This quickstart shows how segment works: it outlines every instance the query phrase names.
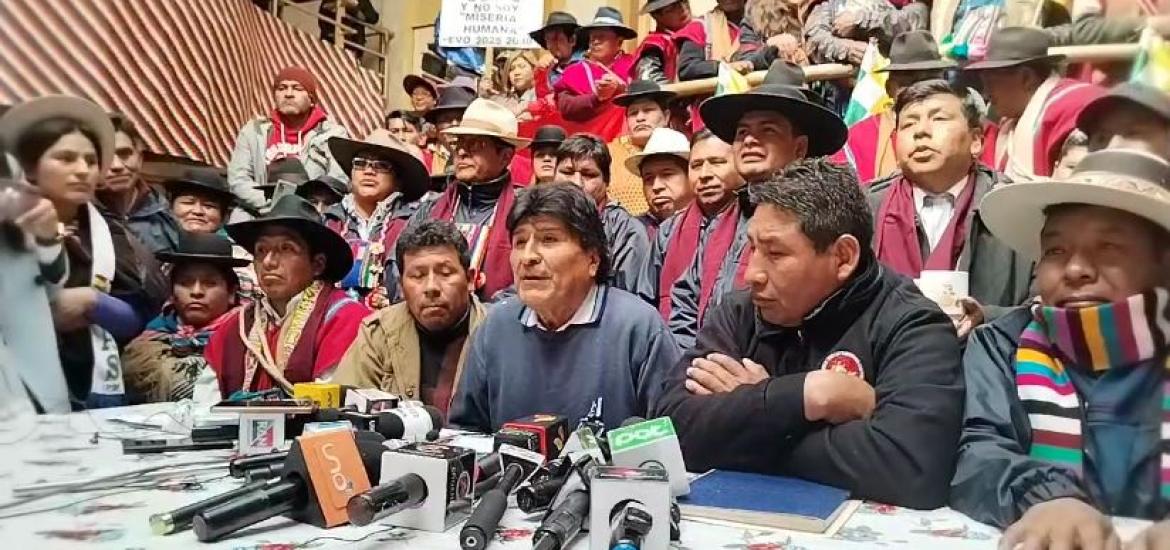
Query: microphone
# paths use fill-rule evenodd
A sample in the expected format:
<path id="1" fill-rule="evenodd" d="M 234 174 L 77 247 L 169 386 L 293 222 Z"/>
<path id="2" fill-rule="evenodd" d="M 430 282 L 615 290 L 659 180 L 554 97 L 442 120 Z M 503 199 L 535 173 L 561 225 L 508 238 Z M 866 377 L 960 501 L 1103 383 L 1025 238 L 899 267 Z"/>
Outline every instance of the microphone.
<path id="1" fill-rule="evenodd" d="M 564 484 L 573 465 L 572 460 L 566 456 L 550 462 L 536 471 L 531 477 L 527 485 L 517 490 L 516 495 L 517 506 L 526 514 L 533 514 L 547 510 L 553 499 Z"/>
<path id="2" fill-rule="evenodd" d="M 229 461 L 228 468 L 229 475 L 234 478 L 244 478 L 249 470 L 264 468 L 274 463 L 279 464 L 284 462 L 288 455 L 288 451 L 282 451 L 259 455 L 237 457 Z"/>
<path id="3" fill-rule="evenodd" d="M 384 524 L 433 532 L 442 532 L 466 518 L 472 501 L 475 464 L 475 452 L 470 449 L 432 443 L 413 443 L 386 453 L 382 456 L 381 479 L 384 483 L 413 473 L 423 480 L 427 495 L 416 506 L 401 508 L 385 515 Z"/>
<path id="4" fill-rule="evenodd" d="M 681 450 L 673 424 L 669 417 L 661 417 L 655 419 L 625 424 L 635 419 L 629 419 L 619 428 L 609 431 L 608 438 L 613 465 L 631 468 L 653 468 L 665 470 L 669 478 L 672 495 L 676 497 L 689 494 L 689 482 Z"/>
<path id="5" fill-rule="evenodd" d="M 533 538 L 533 550 L 561 550 L 568 546 L 580 532 L 589 511 L 590 501 L 588 490 L 581 489 L 572 492 L 565 498 L 563 503 L 554 509 L 535 532 Z"/>
<path id="6" fill-rule="evenodd" d="M 479 503 L 460 532 L 460 544 L 464 550 L 481 550 L 485 548 L 493 535 L 507 507 L 508 495 L 530 474 L 543 463 L 544 456 L 538 453 L 509 446 L 505 446 L 500 449 L 501 460 L 508 462 L 495 487 L 484 493 Z"/>
<path id="7" fill-rule="evenodd" d="M 299 436 L 295 441 L 284 464 L 284 471 L 280 480 L 269 483 L 260 488 L 199 512 L 191 521 L 198 540 L 208 543 L 243 528 L 282 514 L 299 521 L 325 528 L 345 523 L 349 519 L 345 506 L 349 498 L 370 488 L 368 466 L 378 462 L 385 450 L 377 434 L 364 434 L 358 438 L 351 430 L 331 430 Z"/>
<path id="8" fill-rule="evenodd" d="M 416 443 L 437 439 L 439 431 L 444 424 L 441 412 L 433 406 L 423 406 L 421 407 L 401 407 L 378 414 L 375 431 L 382 435 L 387 439 L 400 439 Z"/>
<path id="9" fill-rule="evenodd" d="M 365 493 L 354 496 L 347 504 L 347 511 L 350 519 L 350 523 L 356 526 L 365 526 L 381 518 L 398 512 L 405 509 L 418 506 L 429 496 L 425 480 L 417 474 L 407 474 L 388 483 L 376 486 Z"/>
<path id="10" fill-rule="evenodd" d="M 610 514 L 611 531 L 610 550 L 640 550 L 645 538 L 650 532 L 654 524 L 652 514 L 639 502 L 631 500 L 619 505 Z"/>
<path id="11" fill-rule="evenodd" d="M 353 407 L 358 413 L 374 414 L 388 410 L 394 409 L 399 406 L 399 397 L 389 393 L 376 389 L 351 389 L 345 393 L 344 403 L 346 407 Z"/>
<path id="12" fill-rule="evenodd" d="M 167 513 L 155 514 L 150 516 L 149 521 L 154 535 L 167 535 L 190 528 L 193 520 L 198 513 L 236 498 L 262 489 L 267 485 L 266 481 L 251 482 L 238 488 L 177 509 Z"/>

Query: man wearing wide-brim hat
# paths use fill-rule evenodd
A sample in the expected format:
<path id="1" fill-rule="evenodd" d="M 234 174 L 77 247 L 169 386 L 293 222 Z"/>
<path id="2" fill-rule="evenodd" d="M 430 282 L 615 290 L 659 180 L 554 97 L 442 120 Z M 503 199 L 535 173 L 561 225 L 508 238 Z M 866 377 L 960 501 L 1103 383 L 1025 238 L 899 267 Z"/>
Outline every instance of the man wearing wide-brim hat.
<path id="1" fill-rule="evenodd" d="M 433 126 L 437 133 L 436 137 L 437 145 L 434 149 L 430 164 L 427 168 L 430 174 L 442 174 L 448 171 L 448 166 L 453 154 L 450 136 L 443 131 L 459 124 L 467 108 L 476 97 L 474 88 L 470 89 L 461 85 L 452 85 L 441 88 L 438 102 L 425 116 L 426 121 Z"/>
<path id="2" fill-rule="evenodd" d="M 204 357 L 204 350 L 213 332 L 228 319 L 228 313 L 240 303 L 240 281 L 236 271 L 251 264 L 250 260 L 234 257 L 232 243 L 219 234 L 180 232 L 175 250 L 155 254 L 158 261 L 169 264 L 170 294 L 162 313 L 146 324 L 146 331 L 129 343 L 123 353 L 127 391 L 131 403 L 175 401 L 192 398 L 199 403 L 216 403 L 220 397 L 215 375 Z"/>
<path id="3" fill-rule="evenodd" d="M 1170 94 L 1142 82 L 1125 82 L 1117 85 L 1084 107 L 1077 119 L 1077 127 L 1089 137 L 1089 150 L 1094 151 L 1106 148 L 1132 148 L 1147 151 L 1170 161 Z"/>
<path id="4" fill-rule="evenodd" d="M 1084 106 L 1104 93 L 1103 89 L 1094 85 L 1062 77 L 1060 65 L 1065 56 L 1047 53 L 1052 41 L 1049 34 L 1040 29 L 1025 27 L 1006 27 L 994 31 L 990 38 L 985 59 L 964 66 L 963 70 L 976 73 L 980 78 L 992 109 L 1001 119 L 989 128 L 985 140 L 982 161 L 1005 174 L 1012 181 L 1022 181 L 1051 175 L 1065 141 L 1076 126 L 1077 117 Z"/>
<path id="5" fill-rule="evenodd" d="M 1168 487 L 1168 435 L 1164 423 L 1170 404 L 1168 360 L 1170 347 L 1170 164 L 1158 157 L 1136 150 L 1109 149 L 1088 154 L 1069 177 L 1001 186 L 984 197 L 981 209 L 986 223 L 996 236 L 1020 253 L 1035 259 L 1038 301 L 975 330 L 967 345 L 964 369 L 968 397 L 956 473 L 951 485 L 950 505 L 978 521 L 1006 529 L 1000 546 L 1008 548 L 1030 541 L 1045 541 L 1044 548 L 1087 548 L 1088 541 L 1110 541 L 1099 548 L 1118 548 L 1110 516 L 1125 516 L 1161 521 L 1139 536 L 1141 548 L 1167 548 L 1170 525 L 1164 522 Z"/>
<path id="6" fill-rule="evenodd" d="M 362 141 L 339 138 L 330 141 L 330 149 L 335 159 L 350 175 L 349 193 L 323 214 L 326 225 L 343 237 L 349 244 L 355 259 L 354 269 L 339 285 L 362 297 L 368 297 L 373 290 L 382 289 L 382 272 L 387 254 L 417 208 L 420 200 L 428 193 L 429 178 L 417 147 L 401 142 L 384 129 L 376 129 Z M 376 307 L 383 305 L 379 300 L 367 304 Z"/>
<path id="7" fill-rule="evenodd" d="M 643 151 L 655 130 L 669 127 L 671 116 L 671 103 L 678 95 L 674 92 L 662 89 L 658 83 L 648 80 L 633 80 L 625 93 L 614 98 L 613 103 L 625 109 L 625 119 L 626 133 L 607 144 L 614 164 L 614 171 L 609 191 L 610 199 L 621 203 L 631 214 L 638 215 L 644 214 L 648 208 L 642 189 L 642 180 L 639 174 L 626 168 L 626 161 Z"/>
<path id="8" fill-rule="evenodd" d="M 229 236 L 253 254 L 255 271 L 264 296 L 235 313 L 213 334 L 206 349 L 206 358 L 216 373 L 221 394 L 225 399 L 238 391 L 257 391 L 278 387 L 290 392 L 293 383 L 314 381 L 334 369 L 355 337 L 361 321 L 370 310 L 349 297 L 345 291 L 334 286 L 352 269 L 353 254 L 344 239 L 322 223 L 320 216 L 311 204 L 297 195 L 287 195 L 277 200 L 269 212 L 256 219 L 226 226 Z"/>
<path id="9" fill-rule="evenodd" d="M 652 241 L 659 225 L 674 214 L 686 208 L 695 197 L 688 176 L 688 163 L 690 144 L 686 135 L 670 128 L 663 127 L 654 130 L 644 149 L 624 160 L 623 165 L 628 172 L 638 174 L 645 203 L 649 206 L 647 213 L 637 217 L 646 227 Z"/>
<path id="10" fill-rule="evenodd" d="M 587 45 L 585 58 L 569 66 L 554 87 L 558 109 L 564 119 L 585 124 L 584 130 L 599 136 L 605 141 L 610 141 L 622 131 L 622 109 L 612 104 L 613 98 L 625 91 L 629 83 L 634 58 L 622 49 L 623 41 L 636 38 L 637 32 L 624 23 L 620 12 L 610 7 L 600 7 L 592 21 L 580 27 L 577 32 L 577 43 Z"/>
<path id="11" fill-rule="evenodd" d="M 531 153 L 534 184 L 551 183 L 556 179 L 556 150 L 567 137 L 565 130 L 561 127 L 556 125 L 544 125 L 537 129 L 529 146 Z"/>
<path id="12" fill-rule="evenodd" d="M 897 163 L 893 149 L 894 115 L 891 109 L 886 109 L 860 120 L 849 127 L 847 143 L 833 156 L 833 160 L 852 165 L 857 172 L 859 180 L 864 184 L 876 179 L 888 177 L 897 171 Z M 876 70 L 887 74 L 886 93 L 892 99 L 898 96 L 900 90 L 917 82 L 944 78 L 946 71 L 957 67 L 956 62 L 941 57 L 938 44 L 928 30 L 913 30 L 895 36 L 889 51 L 889 64 Z"/>
<path id="13" fill-rule="evenodd" d="M 718 96 L 705 100 L 700 106 L 700 114 L 706 127 L 723 141 L 732 145 L 736 169 L 746 182 L 739 194 L 744 195 L 752 183 L 764 180 L 793 161 L 801 158 L 831 155 L 841 148 L 847 137 L 847 129 L 840 117 L 826 107 L 818 95 L 804 87 L 804 75 L 801 67 L 777 60 L 769 69 L 762 84 L 749 92 Z M 723 294 L 742 285 L 747 245 L 747 213 L 739 209 L 734 241 L 729 254 L 725 257 L 714 292 L 716 304 Z"/>
<path id="14" fill-rule="evenodd" d="M 439 95 L 438 83 L 435 82 L 425 74 L 409 74 L 403 78 L 403 88 L 409 97 L 413 111 L 418 116 L 424 116 L 436 105 Z"/>
<path id="15" fill-rule="evenodd" d="M 511 243 L 507 230 L 502 224 L 513 204 L 518 183 L 513 180 L 509 167 L 517 150 L 527 146 L 531 140 L 518 136 L 518 122 L 514 113 L 502 105 L 486 99 L 475 99 L 468 107 L 459 125 L 443 130 L 453 141 L 453 177 L 442 194 L 436 200 L 423 202 L 408 223 L 408 228 L 428 219 L 441 219 L 455 223 L 468 237 L 472 260 L 471 268 L 475 274 L 474 287 L 479 297 L 485 301 L 512 284 L 512 274 L 509 259 Z M 389 253 L 385 272 L 385 284 L 392 302 L 398 301 L 397 267 L 394 253 Z"/>

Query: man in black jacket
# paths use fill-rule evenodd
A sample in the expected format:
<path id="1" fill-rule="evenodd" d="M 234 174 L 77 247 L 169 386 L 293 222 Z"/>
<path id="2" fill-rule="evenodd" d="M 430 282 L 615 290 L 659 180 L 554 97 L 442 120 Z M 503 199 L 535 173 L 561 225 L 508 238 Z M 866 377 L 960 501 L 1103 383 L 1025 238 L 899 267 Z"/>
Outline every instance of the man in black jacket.
<path id="1" fill-rule="evenodd" d="M 945 503 L 948 481 L 953 472 L 963 393 L 959 344 L 951 321 L 906 279 L 879 265 L 871 250 L 872 218 L 852 170 L 818 159 L 796 161 L 765 183 L 752 187 L 748 235 L 752 248 L 745 276 L 751 290 L 733 292 L 709 312 L 695 344 L 667 384 L 656 413 L 673 417 L 689 470 L 727 468 L 791 475 L 848 489 L 856 496 L 916 508 L 935 508 Z"/>

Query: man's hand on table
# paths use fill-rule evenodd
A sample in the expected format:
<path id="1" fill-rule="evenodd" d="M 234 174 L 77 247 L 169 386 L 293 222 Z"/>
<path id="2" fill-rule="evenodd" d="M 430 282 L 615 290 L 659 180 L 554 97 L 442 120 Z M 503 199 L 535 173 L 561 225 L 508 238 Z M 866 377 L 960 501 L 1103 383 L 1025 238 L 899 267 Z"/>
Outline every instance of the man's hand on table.
<path id="1" fill-rule="evenodd" d="M 686 388 L 692 393 L 698 395 L 707 395 L 730 392 L 740 385 L 752 385 L 767 379 L 769 375 L 764 367 L 749 359 L 745 358 L 740 362 L 726 355 L 718 353 L 712 353 L 707 356 L 694 359 L 691 366 L 687 371 Z"/>
<path id="2" fill-rule="evenodd" d="M 1005 531 L 999 546 L 1000 550 L 1119 550 L 1122 544 L 1114 530 L 1110 519 L 1083 501 L 1073 498 L 1059 498 L 1033 506 L 1014 524 Z"/>
<path id="3" fill-rule="evenodd" d="M 853 375 L 831 370 L 817 370 L 807 373 L 804 382 L 803 396 L 805 418 L 810 421 L 826 421 L 833 424 L 838 424 L 868 418 L 872 413 L 876 404 L 875 390 L 865 380 Z"/>
<path id="4" fill-rule="evenodd" d="M 1125 545 L 1125 550 L 1160 550 L 1170 548 L 1170 520 L 1163 520 L 1152 525 L 1144 530 L 1136 537 Z"/>

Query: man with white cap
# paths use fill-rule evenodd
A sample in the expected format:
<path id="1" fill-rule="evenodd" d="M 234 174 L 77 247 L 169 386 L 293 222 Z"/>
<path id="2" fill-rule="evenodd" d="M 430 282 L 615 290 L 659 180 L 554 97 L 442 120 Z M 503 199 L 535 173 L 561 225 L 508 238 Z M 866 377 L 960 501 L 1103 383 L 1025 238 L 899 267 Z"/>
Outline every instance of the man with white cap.
<path id="1" fill-rule="evenodd" d="M 557 152 L 557 179 L 575 184 L 583 189 L 597 205 L 605 233 L 610 263 L 609 284 L 638 295 L 647 301 L 651 300 L 652 292 L 641 281 L 650 252 L 650 241 L 645 227 L 622 206 L 608 199 L 611 177 L 612 159 L 605 143 L 598 137 L 588 134 L 576 134 L 563 142 Z"/>
<path id="2" fill-rule="evenodd" d="M 689 204 L 676 204 L 674 214 L 660 223 L 652 244 L 648 273 L 642 280 L 653 286 L 660 313 L 680 346 L 687 350 L 693 344 L 707 306 L 712 300 L 713 289 L 720 264 L 730 249 L 738 220 L 738 210 L 733 208 L 735 191 L 744 184 L 731 159 L 731 147 L 706 129 L 696 134 L 691 143 L 689 153 L 678 156 L 689 160 L 689 174 L 684 166 Z M 653 158 L 646 158 L 641 166 L 644 174 L 669 167 L 665 154 L 659 153 Z M 662 175 L 651 173 L 658 181 Z"/>
<path id="3" fill-rule="evenodd" d="M 1069 178 L 1006 185 L 989 192 L 980 208 L 986 224 L 997 237 L 1022 254 L 1035 259 L 1039 301 L 973 331 L 963 359 L 967 396 L 956 474 L 951 484 L 950 505 L 979 521 L 1007 529 L 999 547 L 1104 549 L 1120 547 L 1108 516 L 1127 516 L 1158 520 L 1165 518 L 1170 487 L 1170 458 L 1165 421 L 1170 403 L 1170 215 L 1170 163 L 1137 150 L 1114 149 L 1087 154 Z M 1133 548 L 1166 548 L 1170 543 L 1170 524 L 1163 521 L 1141 535 Z"/>
<path id="4" fill-rule="evenodd" d="M 509 260 L 511 241 L 504 223 L 512 207 L 518 185 L 513 179 L 509 166 L 518 148 L 526 147 L 531 140 L 519 137 L 517 117 L 506 107 L 485 99 L 474 99 L 467 108 L 458 124 L 441 131 L 452 139 L 453 180 L 437 199 L 421 204 L 408 223 L 408 228 L 428 219 L 440 219 L 453 222 L 467 238 L 471 252 L 471 274 L 476 295 L 484 300 L 490 300 L 497 292 L 512 286 L 513 276 Z M 386 287 L 392 303 L 401 296 L 397 278 L 399 273 L 394 253 L 389 253 L 384 274 Z"/>
<path id="5" fill-rule="evenodd" d="M 689 183 L 687 173 L 690 145 L 687 137 L 680 132 L 669 128 L 659 128 L 654 130 L 644 149 L 624 161 L 625 168 L 632 173 L 638 174 L 642 183 L 642 189 L 648 209 L 646 213 L 636 218 L 644 224 L 651 239 L 656 235 L 659 225 L 670 217 L 688 206 L 694 198 L 694 193 Z"/>

